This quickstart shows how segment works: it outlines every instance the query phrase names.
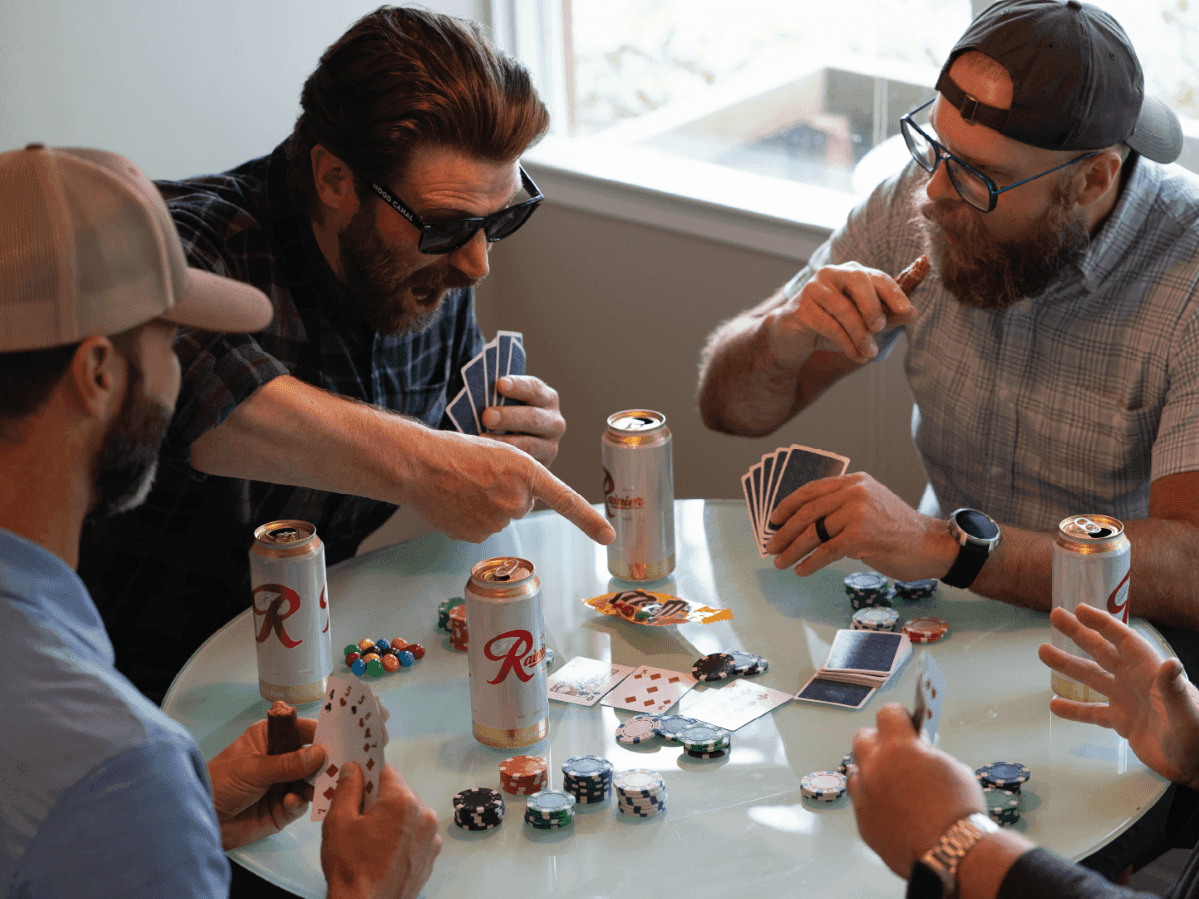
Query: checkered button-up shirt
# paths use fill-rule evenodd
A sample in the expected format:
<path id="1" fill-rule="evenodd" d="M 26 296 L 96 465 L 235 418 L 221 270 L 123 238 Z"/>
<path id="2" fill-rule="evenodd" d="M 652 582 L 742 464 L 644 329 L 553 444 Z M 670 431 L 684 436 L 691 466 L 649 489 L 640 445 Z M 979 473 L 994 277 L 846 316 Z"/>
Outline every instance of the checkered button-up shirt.
<path id="1" fill-rule="evenodd" d="M 912 298 L 918 317 L 907 326 L 906 373 L 915 398 L 911 430 L 930 483 L 920 510 L 939 516 L 962 506 L 980 509 L 1002 523 L 1050 531 L 1068 514 L 1105 513 L 1126 521 L 1147 517 L 1151 480 L 1199 468 L 1199 179 L 1175 166 L 1166 167 L 1138 158 L 1113 212 L 1095 236 L 1083 259 L 1042 293 L 1001 312 L 964 308 L 942 288 L 936 266 Z M 823 265 L 854 260 L 895 275 L 923 251 L 912 196 L 928 176 L 913 164 L 883 184 L 815 254 L 798 278 L 802 281 Z M 898 339 L 898 329 L 880 339 L 880 358 Z"/>
<path id="2" fill-rule="evenodd" d="M 430 328 L 416 335 L 384 337 L 364 325 L 321 253 L 288 188 L 283 148 L 226 173 L 158 185 L 167 199 L 191 265 L 254 284 L 269 296 L 276 314 L 266 330 L 245 336 L 182 331 L 176 345 L 184 374 L 183 386 L 161 455 L 158 478 L 148 501 L 137 510 L 86 527 L 80 571 L 102 612 L 116 648 L 118 667 L 154 698 L 160 698 L 171 677 L 209 634 L 249 604 L 248 554 L 254 528 L 272 519 L 291 518 L 312 522 L 324 542 L 328 565 L 352 555 L 363 538 L 385 521 L 395 506 L 364 498 L 290 486 L 201 475 L 187 463 L 190 444 L 223 421 L 260 386 L 285 373 L 334 393 L 409 415 L 437 428 L 444 425 L 447 392 L 461 386 L 460 367 L 483 348 L 470 290 L 450 292 Z M 280 459 L 292 450 L 279 446 Z"/>

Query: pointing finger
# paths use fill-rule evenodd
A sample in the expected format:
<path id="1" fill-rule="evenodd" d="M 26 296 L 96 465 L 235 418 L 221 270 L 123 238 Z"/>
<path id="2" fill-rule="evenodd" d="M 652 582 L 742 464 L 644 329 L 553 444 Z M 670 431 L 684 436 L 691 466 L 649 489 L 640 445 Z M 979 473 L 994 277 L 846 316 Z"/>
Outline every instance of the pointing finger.
<path id="1" fill-rule="evenodd" d="M 535 496 L 546 502 L 548 506 L 562 515 L 582 530 L 589 538 L 602 545 L 611 544 L 615 538 L 615 532 L 611 525 L 580 495 L 547 470 L 538 465 L 533 471 L 532 491 Z"/>

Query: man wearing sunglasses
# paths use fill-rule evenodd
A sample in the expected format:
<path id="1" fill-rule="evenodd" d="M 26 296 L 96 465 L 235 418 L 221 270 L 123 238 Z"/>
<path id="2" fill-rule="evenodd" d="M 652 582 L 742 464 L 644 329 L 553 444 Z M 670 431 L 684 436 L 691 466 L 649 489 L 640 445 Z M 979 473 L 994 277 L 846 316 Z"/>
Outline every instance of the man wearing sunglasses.
<path id="1" fill-rule="evenodd" d="M 1005 601 L 1047 610 L 1050 604 L 1053 543 L 1058 523 L 1072 513 L 1109 513 L 1124 522 L 1132 545 L 1131 608 L 1156 622 L 1186 628 L 1167 634 L 1192 671 L 1185 644 L 1199 623 L 1192 567 L 1199 541 L 1199 179 L 1169 163 L 1182 151 L 1180 122 L 1161 101 L 1145 95 L 1137 54 L 1120 26 L 1102 10 L 1076 0 L 1002 0 L 980 14 L 954 48 L 940 73 L 934 97 L 902 117 L 900 126 L 913 161 L 877 188 L 795 278 L 769 299 L 715 330 L 704 353 L 700 407 L 710 428 L 759 436 L 781 427 L 839 379 L 890 350 L 902 332 L 906 337 L 906 373 L 915 398 L 913 436 L 930 482 L 917 512 L 864 472 L 808 484 L 783 501 L 773 517 L 775 564 L 806 576 L 839 558 L 854 558 L 900 581 L 934 578 Z M 908 300 L 892 278 L 924 252 L 932 258 L 931 273 Z"/>
<path id="2" fill-rule="evenodd" d="M 185 382 L 160 458 L 159 478 L 144 507 L 92 525 L 85 532 L 80 568 L 114 639 L 118 668 L 157 702 L 182 664 L 209 635 L 249 604 L 248 554 L 254 527 L 281 517 L 312 521 L 325 544 L 329 564 L 350 556 L 400 505 L 409 506 L 429 525 L 455 539 L 482 541 L 543 500 L 601 543 L 612 540 L 613 530 L 584 499 L 547 471 L 565 428 L 556 392 L 535 377 L 503 377 L 497 391 L 525 404 L 488 408 L 483 424 L 497 435 L 470 437 L 453 431 L 444 410 L 461 385 L 460 368 L 483 348 L 471 288 L 488 273 L 488 249 L 523 226 L 543 198 L 518 159 L 548 128 L 548 114 L 523 67 L 493 49 L 475 24 L 415 9 L 383 7 L 365 16 L 328 49 L 304 87 L 295 131 L 273 153 L 222 174 L 160 184 L 192 265 L 256 285 L 271 299 L 276 316 L 266 330 L 246 336 L 183 330 L 177 344 Z M 426 614 L 412 596 L 411 621 Z"/>

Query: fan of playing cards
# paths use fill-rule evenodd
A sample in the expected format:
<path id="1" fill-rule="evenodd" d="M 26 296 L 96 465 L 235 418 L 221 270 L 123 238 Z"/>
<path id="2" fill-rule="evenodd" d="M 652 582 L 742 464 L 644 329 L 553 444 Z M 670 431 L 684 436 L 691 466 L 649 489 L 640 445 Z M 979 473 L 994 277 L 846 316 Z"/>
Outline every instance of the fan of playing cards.
<path id="1" fill-rule="evenodd" d="M 777 529 L 768 520 L 782 500 L 805 484 L 818 479 L 844 475 L 849 462 L 847 457 L 798 445 L 793 445 L 763 456 L 760 462 L 751 467 L 741 480 L 756 541 L 761 555 L 766 557 L 765 545 Z"/>
<path id="2" fill-rule="evenodd" d="M 718 609 L 666 594 L 654 593 L 641 590 L 627 590 L 582 600 L 587 605 L 606 615 L 622 618 L 636 624 L 651 626 L 667 626 L 691 622 L 705 624 L 733 618 L 733 613 L 727 609 Z"/>
<path id="3" fill-rule="evenodd" d="M 499 331 L 494 339 L 485 345 L 484 349 L 461 369 L 465 385 L 448 406 L 447 414 L 459 432 L 477 436 L 486 431 L 482 424 L 482 414 L 488 407 L 500 405 L 524 405 L 519 401 L 497 394 L 496 381 L 506 375 L 523 376 L 526 370 L 526 356 L 521 332 Z"/>

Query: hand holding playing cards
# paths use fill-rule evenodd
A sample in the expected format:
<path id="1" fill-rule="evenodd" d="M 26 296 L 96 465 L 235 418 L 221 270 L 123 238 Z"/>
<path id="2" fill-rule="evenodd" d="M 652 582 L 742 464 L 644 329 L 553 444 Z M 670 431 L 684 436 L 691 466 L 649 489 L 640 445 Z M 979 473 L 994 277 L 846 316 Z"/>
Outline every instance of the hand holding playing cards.
<path id="1" fill-rule="evenodd" d="M 280 796 L 267 791 L 272 785 L 301 780 L 315 773 L 324 762 L 325 752 L 320 746 L 307 746 L 295 752 L 272 756 L 267 754 L 267 722 L 263 720 L 255 723 L 208 763 L 208 770 L 213 789 L 214 803 L 221 830 L 223 848 L 227 850 L 245 845 L 279 831 L 303 815 L 311 798 L 311 787 L 304 796 L 290 793 Z M 302 740 L 310 743 L 316 730 L 316 720 L 298 718 L 297 723 Z"/>
<path id="2" fill-rule="evenodd" d="M 863 728 L 853 737 L 852 748 L 856 770 L 851 769 L 848 787 L 861 837 L 874 849 L 893 872 L 906 879 L 914 861 L 937 843 L 942 833 L 959 818 L 986 808 L 980 787 L 971 769 L 916 735 L 909 711 L 899 704 L 887 704 L 877 714 L 877 728 Z"/>
<path id="3" fill-rule="evenodd" d="M 381 770 L 378 799 L 368 812 L 363 813 L 364 781 L 361 768 L 356 763 L 346 763 L 322 826 L 321 865 L 326 878 L 329 899 L 413 899 L 428 880 L 441 847 L 438 816 L 409 789 L 402 777 L 390 764 Z"/>
<path id="4" fill-rule="evenodd" d="M 1151 642 L 1106 611 L 1080 604 L 1073 615 L 1064 609 L 1054 609 L 1050 617 L 1052 625 L 1092 657 L 1094 661 L 1076 657 L 1046 643 L 1040 647 L 1039 658 L 1052 669 L 1090 687 L 1108 697 L 1108 703 L 1081 703 L 1054 696 L 1049 709 L 1060 717 L 1111 728 L 1127 740 L 1139 759 L 1152 769 L 1172 781 L 1199 788 L 1199 691 L 1189 682 L 1178 658 L 1162 659 Z"/>
<path id="5" fill-rule="evenodd" d="M 489 431 L 496 432 L 487 436 L 525 451 L 540 463 L 548 468 L 556 458 L 559 442 L 566 430 L 566 422 L 560 412 L 558 393 L 537 377 L 508 375 L 497 379 L 496 386 L 497 394 L 526 405 L 492 405 L 483 412 L 482 423 Z"/>
<path id="6" fill-rule="evenodd" d="M 887 273 L 852 262 L 820 268 L 796 296 L 772 314 L 769 328 L 771 349 L 779 365 L 797 369 L 816 348 L 831 345 L 855 362 L 864 363 L 875 357 L 878 351 L 873 335 L 889 327 L 904 324 L 914 319 L 916 311 L 899 285 Z"/>
<path id="7" fill-rule="evenodd" d="M 774 563 L 778 569 L 795 565 L 796 573 L 804 577 L 843 557 L 860 560 L 886 576 L 905 581 L 944 576 L 951 567 L 959 549 L 943 521 L 922 515 L 866 473 L 859 472 L 836 478 L 826 478 L 810 482 L 783 499 L 769 518 L 780 530 L 766 543 L 766 551 L 777 556 Z M 822 543 L 816 533 L 815 522 L 822 518 L 829 540 Z"/>

